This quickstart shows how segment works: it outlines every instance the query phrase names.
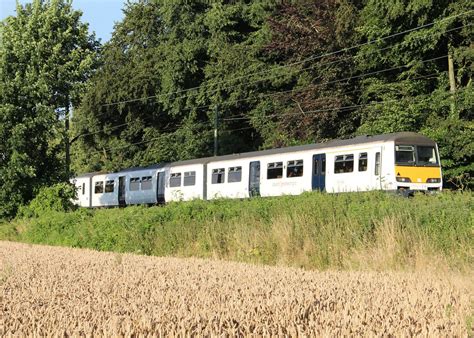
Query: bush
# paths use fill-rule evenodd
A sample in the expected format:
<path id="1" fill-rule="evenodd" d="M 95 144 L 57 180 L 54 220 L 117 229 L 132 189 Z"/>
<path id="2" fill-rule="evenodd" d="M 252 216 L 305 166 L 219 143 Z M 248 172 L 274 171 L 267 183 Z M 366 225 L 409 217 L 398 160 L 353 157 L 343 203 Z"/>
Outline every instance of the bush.
<path id="1" fill-rule="evenodd" d="M 26 206 L 20 207 L 17 216 L 22 217 L 38 217 L 50 211 L 62 212 L 66 212 L 74 210 L 75 206 L 72 201 L 76 198 L 76 191 L 74 186 L 68 183 L 59 183 L 52 186 L 41 188 L 34 199 Z"/>
<path id="2" fill-rule="evenodd" d="M 474 193 L 444 193 L 433 195 L 417 195 L 412 198 L 406 198 L 382 192 L 326 194 L 316 192 L 293 196 L 236 200 L 192 201 L 167 204 L 161 207 L 133 206 L 109 209 L 80 209 L 73 212 L 51 211 L 54 207 L 50 204 L 44 207 L 45 198 L 41 199 L 43 207 L 38 207 L 36 202 L 28 209 L 42 214 L 38 217 L 18 219 L 10 223 L 0 238 L 11 238 L 16 234 L 16 240 L 27 242 L 88 248 L 107 251 L 130 252 L 161 256 L 193 256 L 225 259 L 255 263 L 287 265 L 318 269 L 399 269 L 445 267 L 468 271 L 474 268 L 474 251 L 473 214 Z"/>

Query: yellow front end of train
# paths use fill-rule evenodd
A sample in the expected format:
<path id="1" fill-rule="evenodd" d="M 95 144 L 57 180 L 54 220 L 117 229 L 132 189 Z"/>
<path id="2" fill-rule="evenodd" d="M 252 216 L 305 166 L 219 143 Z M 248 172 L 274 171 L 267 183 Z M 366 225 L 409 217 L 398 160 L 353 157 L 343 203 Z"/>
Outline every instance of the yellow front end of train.
<path id="1" fill-rule="evenodd" d="M 425 191 L 436 191 L 442 189 L 442 175 L 438 151 L 436 144 L 397 144 L 395 147 L 395 174 L 397 189 L 400 190 Z"/>

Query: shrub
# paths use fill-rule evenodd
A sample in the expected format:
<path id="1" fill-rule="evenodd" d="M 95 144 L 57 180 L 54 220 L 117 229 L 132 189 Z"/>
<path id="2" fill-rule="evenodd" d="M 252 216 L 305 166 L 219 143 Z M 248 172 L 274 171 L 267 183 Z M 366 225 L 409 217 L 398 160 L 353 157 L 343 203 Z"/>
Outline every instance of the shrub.
<path id="1" fill-rule="evenodd" d="M 280 264 L 319 269 L 393 269 L 428 268 L 445 265 L 456 270 L 472 271 L 474 264 L 474 234 L 472 230 L 474 215 L 472 209 L 474 193 L 445 193 L 433 195 L 417 195 L 412 198 L 406 198 L 382 192 L 335 194 L 309 193 L 298 196 L 287 196 L 238 200 L 195 201 L 172 203 L 160 207 L 130 206 L 125 208 L 97 209 L 82 209 L 72 212 L 62 212 L 62 204 L 45 203 L 49 200 L 44 196 L 42 207 L 37 206 L 38 200 L 27 208 L 40 216 L 15 220 L 0 234 L 0 238 L 11 238 L 17 233 L 17 240 L 28 242 L 91 248 L 106 251 L 131 252 L 162 256 L 187 256 L 210 257 L 255 263 Z"/>
<path id="2" fill-rule="evenodd" d="M 49 211 L 67 212 L 75 209 L 75 205 L 71 202 L 76 198 L 76 191 L 73 185 L 66 183 L 59 183 L 49 187 L 44 187 L 40 189 L 33 200 L 26 206 L 22 206 L 19 210 L 17 216 L 22 217 L 37 217 Z"/>

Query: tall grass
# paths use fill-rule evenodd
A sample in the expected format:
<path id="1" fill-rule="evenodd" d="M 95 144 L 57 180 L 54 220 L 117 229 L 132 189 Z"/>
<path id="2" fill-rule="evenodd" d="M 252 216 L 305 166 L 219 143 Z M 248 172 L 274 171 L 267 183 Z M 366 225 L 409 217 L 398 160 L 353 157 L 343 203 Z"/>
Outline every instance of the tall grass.
<path id="1" fill-rule="evenodd" d="M 18 219 L 8 224 L 0 225 L 0 238 L 27 242 L 90 248 L 101 250 L 138 253 L 163 256 L 197 256 L 276 265 L 287 265 L 319 269 L 436 269 L 442 268 L 472 271 L 474 264 L 474 216 L 473 212 L 474 198 L 472 193 L 446 193 L 434 195 L 418 195 L 409 199 L 381 192 L 334 194 L 307 193 L 300 196 L 290 196 L 244 200 L 197 201 L 173 203 L 160 207 L 133 206 L 122 209 L 102 209 L 92 210 L 82 209 L 68 213 L 50 211 L 33 218 Z"/>

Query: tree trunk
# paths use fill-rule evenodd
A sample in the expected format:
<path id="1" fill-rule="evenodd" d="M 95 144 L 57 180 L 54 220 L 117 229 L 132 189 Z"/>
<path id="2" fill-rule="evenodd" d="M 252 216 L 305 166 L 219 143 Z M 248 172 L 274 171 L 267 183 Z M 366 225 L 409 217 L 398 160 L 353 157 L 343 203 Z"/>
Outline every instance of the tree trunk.
<path id="1" fill-rule="evenodd" d="M 69 134 L 70 124 L 69 117 L 70 119 L 69 112 L 69 100 L 67 101 L 65 112 L 65 169 L 66 175 L 69 179 L 70 173 L 70 145 Z"/>

